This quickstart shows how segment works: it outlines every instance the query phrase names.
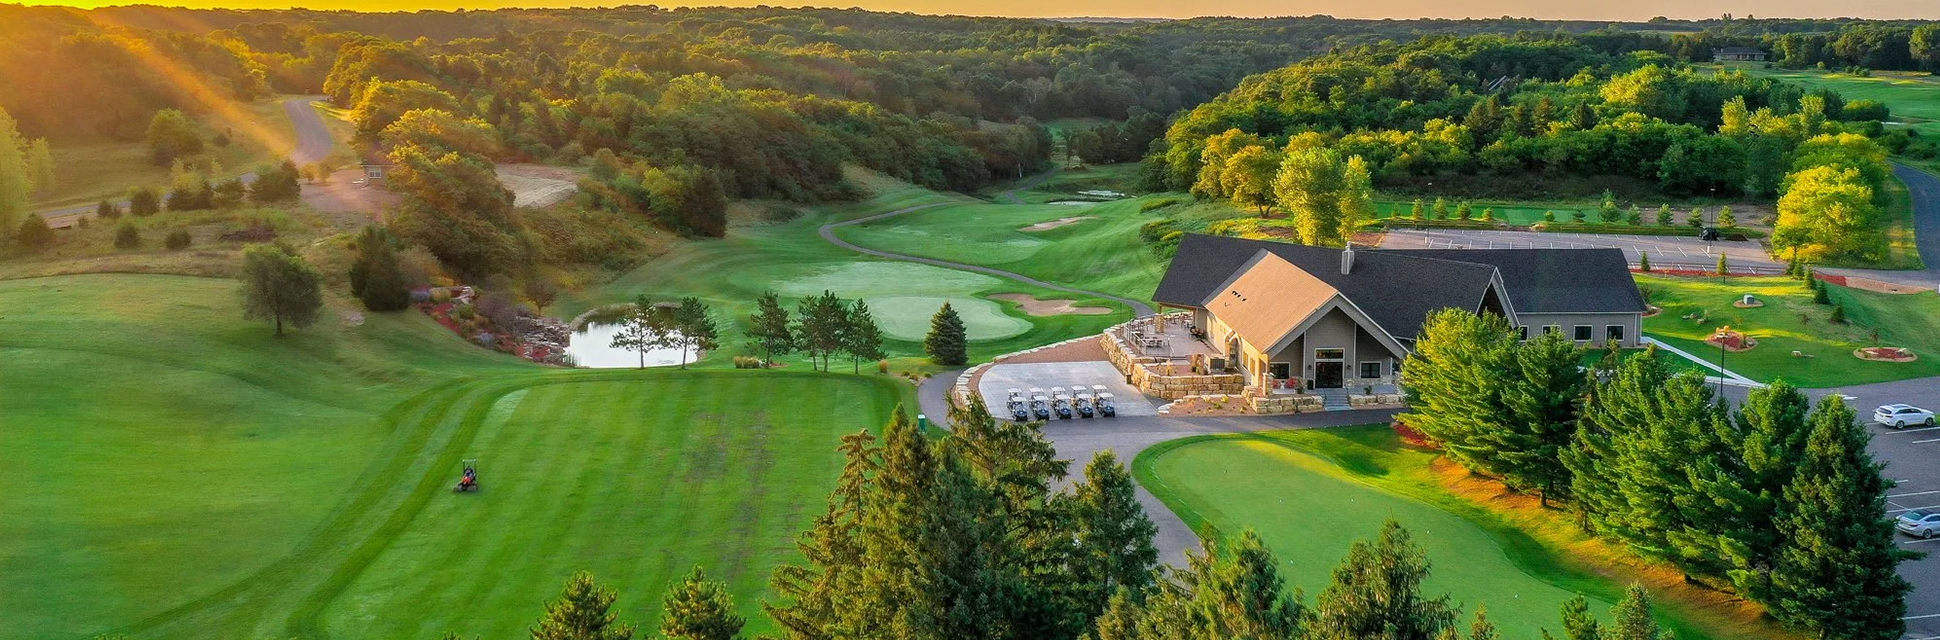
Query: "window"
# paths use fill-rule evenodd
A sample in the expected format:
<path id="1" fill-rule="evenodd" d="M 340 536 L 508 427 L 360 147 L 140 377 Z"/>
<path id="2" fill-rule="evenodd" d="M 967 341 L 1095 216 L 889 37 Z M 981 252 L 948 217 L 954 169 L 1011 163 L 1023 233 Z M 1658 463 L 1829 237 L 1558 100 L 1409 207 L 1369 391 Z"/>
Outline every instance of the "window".
<path id="1" fill-rule="evenodd" d="M 1545 333 L 1561 333 L 1561 325 L 1546 325 L 1543 329 Z"/>
<path id="2" fill-rule="evenodd" d="M 1519 340 L 1527 340 L 1529 336 L 1529 327 L 1525 325 L 1517 326 Z"/>
<path id="3" fill-rule="evenodd" d="M 1366 361 L 1360 363 L 1360 377 L 1364 379 L 1374 379 L 1382 377 L 1382 363 L 1378 361 Z"/>
<path id="4" fill-rule="evenodd" d="M 1344 360 L 1344 349 L 1336 348 L 1318 348 L 1314 350 L 1314 356 L 1316 360 Z"/>
<path id="5" fill-rule="evenodd" d="M 1606 328 L 1606 342 L 1621 343 L 1624 339 L 1624 325 L 1608 325 Z"/>
<path id="6" fill-rule="evenodd" d="M 1574 325 L 1574 341 L 1585 342 L 1592 340 L 1593 334 L 1593 328 L 1589 325 Z"/>
<path id="7" fill-rule="evenodd" d="M 1283 362 L 1274 362 L 1269 364 L 1268 368 L 1271 377 L 1277 379 L 1284 380 L 1292 377 L 1291 370 L 1291 363 Z"/>

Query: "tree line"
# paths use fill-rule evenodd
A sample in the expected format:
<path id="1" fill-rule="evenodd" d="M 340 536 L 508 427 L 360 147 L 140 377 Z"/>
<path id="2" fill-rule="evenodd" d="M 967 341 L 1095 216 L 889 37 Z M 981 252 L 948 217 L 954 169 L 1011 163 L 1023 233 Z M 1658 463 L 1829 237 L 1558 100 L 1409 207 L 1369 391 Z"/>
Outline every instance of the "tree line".
<path id="1" fill-rule="evenodd" d="M 1501 317 L 1449 309 L 1432 314 L 1400 377 L 1409 407 L 1398 419 L 1422 433 L 1464 468 L 1569 507 L 1587 530 L 1651 559 L 1671 564 L 1694 581 L 1756 601 L 1786 625 L 1837 640 L 1898 639 L 1904 628 L 1904 597 L 1912 587 L 1894 573 L 1899 561 L 1913 555 L 1896 548 L 1893 523 L 1884 516 L 1887 481 L 1865 447 L 1870 437 L 1840 396 L 1829 395 L 1814 406 L 1801 391 L 1781 381 L 1756 390 L 1734 411 L 1696 371 L 1677 371 L 1653 349 L 1624 358 L 1614 350 L 1589 372 L 1580 366 L 1585 350 L 1561 334 L 1546 332 L 1522 341 Z"/>
<path id="2" fill-rule="evenodd" d="M 770 582 L 778 598 L 761 603 L 783 640 L 980 638 L 1045 640 L 1167 638 L 1182 640 L 1494 640 L 1500 633 L 1480 604 L 1468 621 L 1448 596 L 1423 591 L 1433 565 L 1407 529 L 1390 521 L 1372 539 L 1356 542 L 1311 603 L 1281 576 L 1282 563 L 1252 531 L 1208 539 L 1179 566 L 1161 566 L 1153 540 L 1157 529 L 1142 511 L 1131 474 L 1110 451 L 1099 452 L 1064 490 L 1069 461 L 1058 460 L 1039 423 L 998 422 L 975 401 L 952 409 L 953 432 L 944 439 L 929 439 L 899 408 L 880 438 L 866 430 L 842 438 L 843 469 L 822 513 L 796 541 L 803 560 L 774 569 Z M 636 627 L 620 619 L 613 594 L 584 573 L 573 576 L 531 630 L 533 640 L 633 638 Z M 733 640 L 745 627 L 723 585 L 708 582 L 699 567 L 663 596 L 662 636 L 690 640 Z M 1647 592 L 1632 586 L 1604 621 L 1595 618 L 1581 595 L 1562 606 L 1558 620 L 1566 640 L 1656 640 L 1669 636 L 1655 624 Z"/>

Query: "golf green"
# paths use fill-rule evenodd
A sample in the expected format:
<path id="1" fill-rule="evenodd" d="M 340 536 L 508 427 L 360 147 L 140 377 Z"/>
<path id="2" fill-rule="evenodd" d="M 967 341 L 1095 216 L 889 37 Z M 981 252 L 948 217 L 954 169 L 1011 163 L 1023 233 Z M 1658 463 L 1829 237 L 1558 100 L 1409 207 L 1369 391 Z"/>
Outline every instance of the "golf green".
<path id="1" fill-rule="evenodd" d="M 964 322 L 968 338 L 972 340 L 995 340 L 1023 334 L 1031 329 L 1031 323 L 1005 314 L 999 305 L 991 301 L 978 298 L 948 297 L 897 296 L 865 299 L 887 335 L 893 338 L 910 341 L 922 341 L 929 331 L 932 317 L 945 302 L 950 303 Z"/>
<path id="2" fill-rule="evenodd" d="M 1507 640 L 1537 640 L 1542 626 L 1558 628 L 1558 608 L 1577 593 L 1527 572 L 1505 549 L 1507 542 L 1493 531 L 1450 511 L 1361 482 L 1340 465 L 1299 448 L 1271 433 L 1236 437 L 1197 439 L 1149 450 L 1137 459 L 1140 480 L 1188 523 L 1209 525 L 1224 533 L 1254 528 L 1281 560 L 1288 585 L 1304 588 L 1311 597 L 1329 583 L 1332 571 L 1355 541 L 1374 537 L 1385 520 L 1394 519 L 1410 529 L 1433 561 L 1433 573 L 1424 588 L 1430 594 L 1449 593 L 1468 615 L 1483 604 Z M 1385 475 L 1388 470 L 1364 459 L 1348 462 L 1355 471 Z M 1430 453 L 1405 454 L 1424 464 Z M 1607 610 L 1608 602 L 1593 599 L 1593 607 Z M 1325 439 L 1331 436 L 1316 434 L 1293 437 Z"/>

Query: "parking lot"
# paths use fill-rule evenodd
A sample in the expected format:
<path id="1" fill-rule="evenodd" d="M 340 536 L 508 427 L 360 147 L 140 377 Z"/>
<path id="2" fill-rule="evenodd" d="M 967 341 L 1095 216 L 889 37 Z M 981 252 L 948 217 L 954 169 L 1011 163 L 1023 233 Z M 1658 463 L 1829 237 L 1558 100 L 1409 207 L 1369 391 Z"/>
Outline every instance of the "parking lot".
<path id="1" fill-rule="evenodd" d="M 995 364 L 981 376 L 977 390 L 985 399 L 992 414 L 999 416 L 1009 415 L 1004 403 L 1009 389 L 1013 388 L 1028 391 L 1033 388 L 1041 388 L 1047 396 L 1054 387 L 1065 387 L 1102 385 L 1114 396 L 1118 417 L 1156 416 L 1158 409 L 1135 388 L 1125 382 L 1124 375 L 1108 362 L 1102 361 Z"/>
<path id="2" fill-rule="evenodd" d="M 1694 237 L 1596 234 L 1571 234 L 1515 231 L 1460 230 L 1454 229 L 1395 229 L 1388 231 L 1380 247 L 1389 249 L 1586 248 L 1618 248 L 1624 251 L 1627 259 L 1634 265 L 1647 253 L 1654 269 L 1709 271 L 1715 270 L 1718 254 L 1727 255 L 1728 268 L 1737 273 L 1781 274 L 1785 266 L 1771 259 L 1759 243 L 1748 241 L 1705 242 Z"/>

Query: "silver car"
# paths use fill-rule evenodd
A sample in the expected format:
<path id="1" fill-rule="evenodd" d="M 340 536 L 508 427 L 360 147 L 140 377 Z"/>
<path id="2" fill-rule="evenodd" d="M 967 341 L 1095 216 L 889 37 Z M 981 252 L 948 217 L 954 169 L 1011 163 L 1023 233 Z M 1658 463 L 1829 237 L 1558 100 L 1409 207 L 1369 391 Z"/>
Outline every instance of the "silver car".
<path id="1" fill-rule="evenodd" d="M 1899 515 L 1896 519 L 1896 528 L 1900 531 L 1924 539 L 1930 539 L 1940 532 L 1940 513 L 1933 512 L 1922 509 L 1915 509 Z"/>

